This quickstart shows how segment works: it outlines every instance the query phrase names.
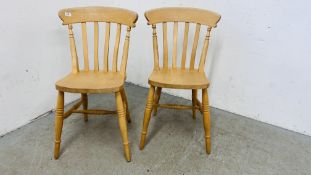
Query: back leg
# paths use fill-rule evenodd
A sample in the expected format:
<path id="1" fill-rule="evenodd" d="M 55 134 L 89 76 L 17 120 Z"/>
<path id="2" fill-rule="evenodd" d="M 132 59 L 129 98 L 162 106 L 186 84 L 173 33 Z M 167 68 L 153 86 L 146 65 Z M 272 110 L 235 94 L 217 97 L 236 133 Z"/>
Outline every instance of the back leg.
<path id="1" fill-rule="evenodd" d="M 155 98 L 154 103 L 154 110 L 153 115 L 156 116 L 157 114 L 157 109 L 158 107 L 157 106 L 159 103 L 160 98 L 162 89 L 161 87 L 157 87 L 156 90 Z"/>
<path id="2" fill-rule="evenodd" d="M 88 109 L 88 95 L 86 93 L 82 93 L 81 96 L 82 101 L 83 105 L 83 109 L 86 110 Z M 87 122 L 88 120 L 88 114 L 85 113 L 84 116 L 84 121 Z"/>
<path id="3" fill-rule="evenodd" d="M 193 117 L 192 115 L 193 119 L 196 119 L 196 108 L 197 104 L 196 106 L 197 93 L 197 89 L 192 89 L 192 107 Z"/>
<path id="4" fill-rule="evenodd" d="M 121 93 L 122 99 L 124 107 L 126 112 L 126 117 L 129 124 L 131 122 L 130 113 L 128 107 L 128 103 L 126 94 L 124 88 L 120 91 Z"/>

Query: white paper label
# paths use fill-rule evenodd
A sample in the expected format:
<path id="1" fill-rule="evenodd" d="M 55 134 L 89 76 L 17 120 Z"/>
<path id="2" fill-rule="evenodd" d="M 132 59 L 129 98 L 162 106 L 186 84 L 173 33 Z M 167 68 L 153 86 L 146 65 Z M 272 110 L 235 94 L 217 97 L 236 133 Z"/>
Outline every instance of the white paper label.
<path id="1" fill-rule="evenodd" d="M 65 12 L 65 16 L 70 17 L 71 17 L 71 13 L 69 12 Z"/>

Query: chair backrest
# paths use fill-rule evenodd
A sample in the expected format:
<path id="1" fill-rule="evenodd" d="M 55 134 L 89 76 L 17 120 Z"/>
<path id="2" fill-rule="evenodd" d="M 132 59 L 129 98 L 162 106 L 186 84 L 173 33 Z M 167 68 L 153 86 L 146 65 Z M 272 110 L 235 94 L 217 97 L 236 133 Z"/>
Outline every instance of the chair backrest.
<path id="1" fill-rule="evenodd" d="M 63 9 L 59 11 L 59 18 L 63 21 L 63 25 L 68 25 L 69 32 L 70 48 L 72 60 L 72 72 L 76 73 L 80 71 L 73 29 L 73 24 L 81 24 L 82 34 L 83 49 L 84 63 L 84 71 L 88 71 L 91 70 L 89 63 L 89 56 L 87 28 L 87 23 L 94 23 L 94 71 L 100 71 L 99 64 L 99 28 L 101 23 L 105 24 L 105 39 L 103 51 L 103 66 L 102 70 L 105 72 L 111 71 L 114 72 L 119 72 L 124 75 L 126 74 L 126 69 L 128 53 L 130 34 L 131 28 L 134 27 L 138 17 L 137 13 L 124 9 L 112 7 L 79 7 L 77 8 L 73 8 Z M 112 24 L 117 24 L 114 45 L 112 66 L 109 66 L 109 54 L 110 32 L 110 28 Z M 118 55 L 120 40 L 121 35 L 122 25 L 126 25 L 126 34 L 123 47 L 123 51 L 122 56 L 121 65 L 118 66 Z"/>
<path id="2" fill-rule="evenodd" d="M 194 37 L 192 46 L 190 62 L 190 69 L 197 69 L 201 72 L 203 72 L 208 48 L 211 29 L 216 26 L 221 17 L 219 14 L 206 10 L 194 8 L 172 7 L 167 8 L 163 8 L 153 9 L 144 13 L 149 25 L 152 25 L 153 31 L 153 41 L 154 63 L 154 69 L 156 70 L 160 69 L 159 60 L 158 46 L 156 25 L 162 22 L 163 36 L 163 64 L 162 68 L 164 69 L 177 68 L 177 57 L 178 43 L 177 45 L 178 37 L 178 23 L 181 22 L 185 23 L 184 31 L 183 46 L 182 54 L 181 59 L 181 68 L 184 69 L 186 68 L 186 62 L 188 42 L 189 28 L 190 23 L 194 23 L 196 25 Z M 198 43 L 200 33 L 200 29 L 202 25 L 207 27 L 207 29 L 204 41 L 203 47 L 200 58 L 200 62 L 198 68 L 195 68 L 195 59 Z M 167 36 L 168 30 L 167 23 L 171 22 L 174 24 L 173 31 L 173 38 L 172 61 L 172 65 L 173 66 L 169 67 L 168 62 L 168 45 Z"/>

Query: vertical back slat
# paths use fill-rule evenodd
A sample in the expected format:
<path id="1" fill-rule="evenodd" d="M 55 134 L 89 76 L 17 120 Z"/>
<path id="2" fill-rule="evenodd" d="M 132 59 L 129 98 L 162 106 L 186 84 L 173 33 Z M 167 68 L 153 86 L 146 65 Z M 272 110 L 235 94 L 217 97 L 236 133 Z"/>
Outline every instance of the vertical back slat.
<path id="1" fill-rule="evenodd" d="M 153 24 L 152 26 L 153 32 L 153 45 L 154 61 L 154 70 L 159 70 L 159 58 L 158 47 L 157 34 L 156 29 L 156 25 Z"/>
<path id="2" fill-rule="evenodd" d="M 162 26 L 163 28 L 163 67 L 164 69 L 168 68 L 168 48 L 167 33 L 167 24 L 165 21 Z"/>
<path id="3" fill-rule="evenodd" d="M 181 62 L 181 68 L 184 69 L 185 67 L 186 60 L 187 50 L 188 38 L 189 26 L 189 22 L 185 22 L 184 36 L 183 45 L 182 57 Z"/>
<path id="4" fill-rule="evenodd" d="M 117 68 L 118 56 L 119 44 L 120 40 L 121 28 L 121 24 L 117 24 L 117 28 L 115 42 L 114 48 L 113 59 L 112 71 L 117 72 Z"/>
<path id="5" fill-rule="evenodd" d="M 201 25 L 200 24 L 196 24 L 196 29 L 193 43 L 191 55 L 190 68 L 190 69 L 194 69 L 194 66 L 196 53 L 198 42 L 200 30 Z"/>
<path id="6" fill-rule="evenodd" d="M 83 46 L 84 62 L 84 69 L 85 71 L 89 71 L 89 66 L 88 51 L 88 46 L 87 31 L 86 23 L 84 21 L 82 24 L 82 34 Z"/>
<path id="7" fill-rule="evenodd" d="M 99 36 L 98 31 L 98 22 L 94 22 L 94 70 L 97 71 L 99 70 L 98 55 L 98 42 L 99 38 L 98 34 Z"/>
<path id="8" fill-rule="evenodd" d="M 123 50 L 122 60 L 121 64 L 120 71 L 122 75 L 126 75 L 126 68 L 128 56 L 129 43 L 130 39 L 130 35 L 131 27 L 127 27 L 127 31 L 124 43 Z"/>
<path id="9" fill-rule="evenodd" d="M 172 67 L 175 68 L 176 68 L 177 56 L 177 47 L 178 31 L 178 22 L 175 21 L 174 24 L 173 39 L 173 47 L 172 62 Z"/>
<path id="10" fill-rule="evenodd" d="M 204 43 L 203 48 L 200 59 L 199 70 L 199 72 L 204 72 L 205 61 L 206 59 L 208 49 L 210 36 L 211 28 L 212 27 L 209 27 L 208 26 L 207 31 Z"/>
<path id="11" fill-rule="evenodd" d="M 104 66 L 103 70 L 106 72 L 108 71 L 109 67 L 108 59 L 109 53 L 109 49 L 110 33 L 110 22 L 108 22 L 106 23 L 105 32 L 105 36 L 104 51 L 104 60 L 103 64 Z"/>
<path id="12" fill-rule="evenodd" d="M 74 73 L 78 73 L 79 71 L 79 66 L 77 54 L 76 49 L 74 36 L 72 28 L 73 28 L 72 25 L 73 24 L 69 24 L 68 26 L 69 32 L 70 48 L 72 60 L 72 72 Z"/>

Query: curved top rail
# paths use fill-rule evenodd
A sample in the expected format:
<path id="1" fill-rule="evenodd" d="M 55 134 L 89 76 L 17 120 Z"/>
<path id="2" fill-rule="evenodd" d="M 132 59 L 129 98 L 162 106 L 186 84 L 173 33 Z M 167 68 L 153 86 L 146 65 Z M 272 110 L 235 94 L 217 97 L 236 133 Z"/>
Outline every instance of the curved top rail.
<path id="1" fill-rule="evenodd" d="M 108 22 L 117 23 L 125 25 L 132 27 L 134 27 L 136 22 L 138 18 L 138 14 L 135 12 L 125 9 L 113 7 L 108 7 L 95 6 L 91 7 L 81 7 L 69 8 L 60 10 L 58 14 L 64 25 L 76 23 L 91 22 Z"/>
<path id="2" fill-rule="evenodd" d="M 197 23 L 205 25 L 212 27 L 216 27 L 217 24 L 221 17 L 220 15 L 214 12 L 207 10 L 196 8 L 176 7 L 167 7 L 165 8 L 159 8 L 150 10 L 146 12 L 145 11 L 145 16 L 148 21 L 148 24 L 153 24 L 165 22 L 176 22 L 174 21 L 181 22 L 186 22 Z"/>

